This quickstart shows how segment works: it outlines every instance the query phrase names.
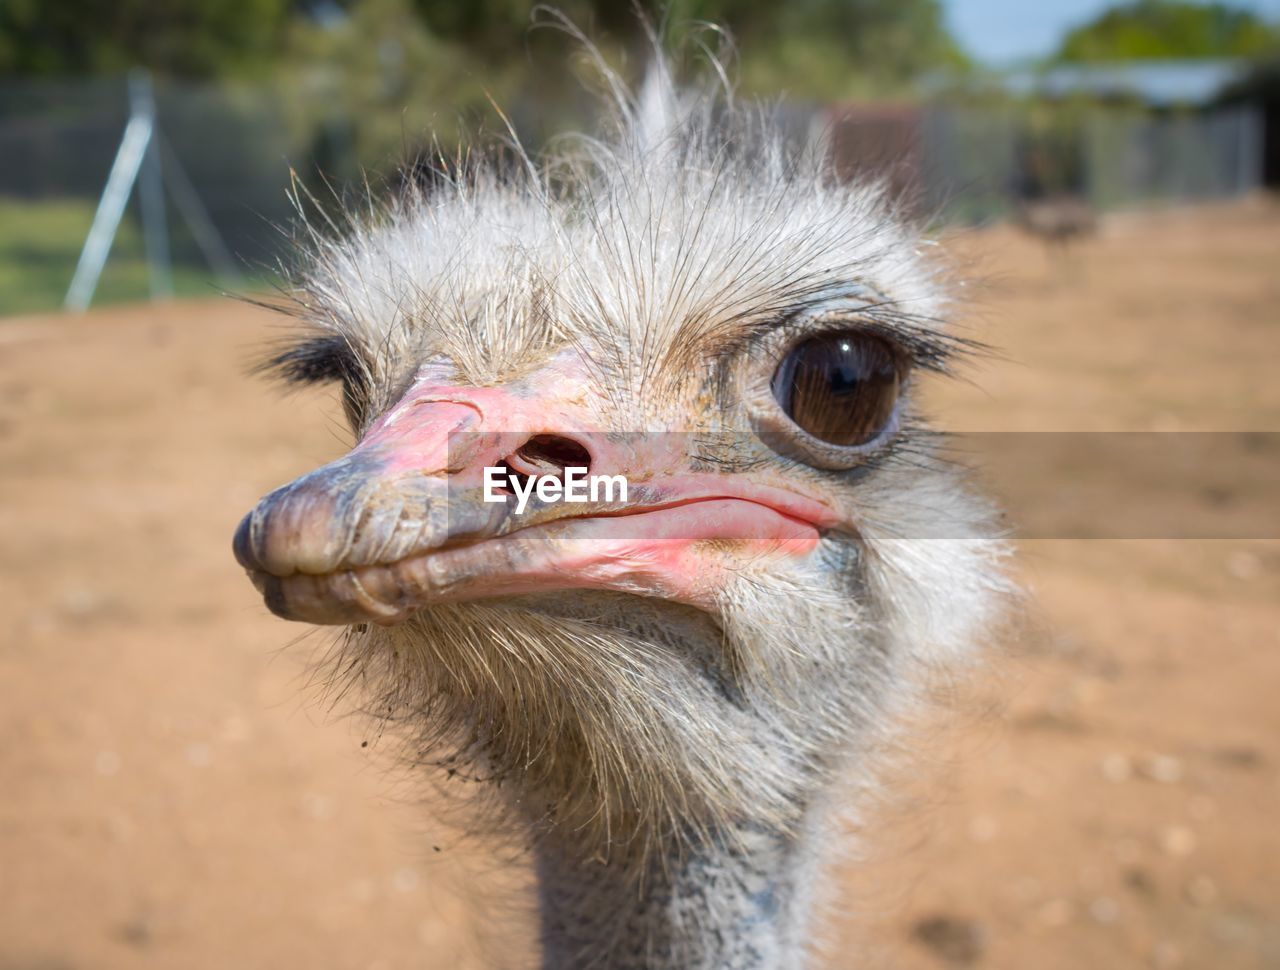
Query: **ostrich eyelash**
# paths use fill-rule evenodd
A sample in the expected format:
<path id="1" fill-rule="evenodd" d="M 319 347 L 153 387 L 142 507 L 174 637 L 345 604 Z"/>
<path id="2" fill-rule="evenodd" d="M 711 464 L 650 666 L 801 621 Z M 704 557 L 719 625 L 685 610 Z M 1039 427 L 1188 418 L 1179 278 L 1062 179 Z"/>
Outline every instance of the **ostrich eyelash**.
<path id="1" fill-rule="evenodd" d="M 272 356 L 255 368 L 255 372 L 268 374 L 288 384 L 305 385 L 339 382 L 349 386 L 357 385 L 362 378 L 363 368 L 359 359 L 347 340 L 339 336 L 324 336 L 306 339 Z"/>
<path id="2" fill-rule="evenodd" d="M 845 316 L 833 316 L 816 326 L 800 311 L 777 317 L 766 317 L 750 322 L 714 353 L 718 360 L 730 359 L 755 342 L 781 348 L 799 339 L 816 336 L 828 331 L 854 329 L 886 340 L 898 349 L 912 367 L 945 375 L 952 372 L 952 365 L 971 357 L 989 356 L 990 348 L 978 341 L 944 332 L 941 321 L 904 312 L 889 301 L 861 307 Z"/>
<path id="3" fill-rule="evenodd" d="M 829 330 L 854 329 L 886 340 L 900 351 L 912 367 L 941 374 L 949 373 L 953 364 L 968 357 L 983 355 L 988 349 L 980 342 L 943 332 L 939 321 L 902 312 L 885 305 L 874 305 L 859 311 L 850 321 L 834 319 L 817 328 L 798 327 L 793 329 L 797 338 L 819 335 Z"/>

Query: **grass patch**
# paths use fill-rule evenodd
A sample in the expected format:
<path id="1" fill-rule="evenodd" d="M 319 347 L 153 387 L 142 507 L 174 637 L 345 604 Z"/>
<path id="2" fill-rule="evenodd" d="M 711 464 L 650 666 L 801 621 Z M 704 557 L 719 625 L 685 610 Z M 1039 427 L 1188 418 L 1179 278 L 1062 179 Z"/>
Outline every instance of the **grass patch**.
<path id="1" fill-rule="evenodd" d="M 72 198 L 29 200 L 0 197 L 0 316 L 60 310 L 96 209 L 96 201 Z M 92 306 L 150 299 L 150 284 L 142 234 L 131 206 L 122 221 L 96 289 Z M 210 296 L 219 292 L 215 276 L 204 264 L 175 262 L 171 271 L 175 296 Z"/>

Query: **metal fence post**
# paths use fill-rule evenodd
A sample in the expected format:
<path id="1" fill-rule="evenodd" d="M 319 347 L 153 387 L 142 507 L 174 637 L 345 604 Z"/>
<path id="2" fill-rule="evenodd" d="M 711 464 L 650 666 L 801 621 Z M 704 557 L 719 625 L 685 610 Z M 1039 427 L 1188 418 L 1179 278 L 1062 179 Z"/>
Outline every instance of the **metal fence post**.
<path id="1" fill-rule="evenodd" d="M 140 173 L 139 194 L 143 225 L 144 242 L 148 263 L 150 288 L 152 300 L 170 298 L 173 294 L 171 261 L 159 147 L 155 135 L 155 101 L 149 72 L 137 67 L 129 75 L 129 88 L 131 114 L 149 117 L 152 121 L 152 136 L 148 141 Z"/>
<path id="2" fill-rule="evenodd" d="M 66 309 L 83 311 L 88 308 L 153 134 L 155 122 L 153 103 L 150 112 L 140 112 L 138 103 L 131 105 L 131 114 L 115 158 L 64 302 Z"/>

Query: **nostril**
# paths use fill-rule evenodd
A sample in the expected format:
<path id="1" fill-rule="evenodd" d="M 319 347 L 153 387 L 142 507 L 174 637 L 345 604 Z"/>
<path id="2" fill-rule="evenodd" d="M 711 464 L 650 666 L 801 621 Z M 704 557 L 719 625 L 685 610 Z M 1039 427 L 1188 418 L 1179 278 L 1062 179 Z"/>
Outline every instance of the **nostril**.
<path id="1" fill-rule="evenodd" d="M 562 476 L 566 468 L 590 469 L 591 454 L 585 446 L 571 438 L 552 434 L 540 434 L 532 437 L 507 459 L 506 463 L 513 471 L 525 475 L 547 475 Z"/>

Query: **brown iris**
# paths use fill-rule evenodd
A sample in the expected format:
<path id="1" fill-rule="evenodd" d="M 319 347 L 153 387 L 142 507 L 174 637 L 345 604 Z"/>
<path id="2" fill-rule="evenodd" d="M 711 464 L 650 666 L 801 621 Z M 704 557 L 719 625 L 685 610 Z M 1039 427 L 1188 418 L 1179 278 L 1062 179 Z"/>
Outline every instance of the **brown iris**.
<path id="1" fill-rule="evenodd" d="M 794 347 L 780 365 L 772 381 L 773 395 L 783 410 L 800 428 L 822 441 L 841 446 L 854 446 L 868 443 L 884 431 L 891 421 L 901 382 L 900 360 L 892 345 L 879 337 L 857 332 L 839 332 L 809 339 Z"/>

